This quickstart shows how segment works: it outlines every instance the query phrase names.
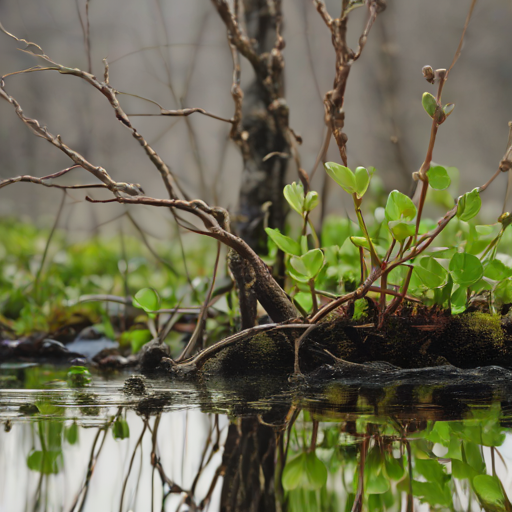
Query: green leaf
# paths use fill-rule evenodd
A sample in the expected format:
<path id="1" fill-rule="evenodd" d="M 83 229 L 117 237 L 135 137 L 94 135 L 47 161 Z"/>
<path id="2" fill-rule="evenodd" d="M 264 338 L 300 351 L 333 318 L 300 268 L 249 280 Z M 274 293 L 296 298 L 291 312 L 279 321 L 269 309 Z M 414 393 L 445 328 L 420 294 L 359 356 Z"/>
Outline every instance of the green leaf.
<path id="1" fill-rule="evenodd" d="M 401 243 L 407 238 L 414 236 L 416 228 L 415 223 L 405 222 L 400 220 L 388 222 L 388 226 L 391 232 L 394 239 Z"/>
<path id="2" fill-rule="evenodd" d="M 130 434 L 128 422 L 124 418 L 118 417 L 115 421 L 112 426 L 112 434 L 115 440 L 122 440 L 128 438 Z"/>
<path id="3" fill-rule="evenodd" d="M 282 234 L 278 229 L 273 229 L 268 227 L 264 229 L 268 235 L 272 240 L 278 247 L 280 249 L 287 254 L 298 256 L 302 255 L 301 254 L 301 248 L 299 243 L 291 238 Z"/>
<path id="4" fill-rule="evenodd" d="M 450 489 L 446 484 L 442 486 L 437 482 L 420 482 L 416 480 L 413 480 L 412 485 L 414 495 L 422 498 L 422 501 L 426 501 L 431 505 L 436 505 L 451 506 L 453 501 Z"/>
<path id="5" fill-rule="evenodd" d="M 142 347 L 144 345 L 152 339 L 152 333 L 147 329 L 133 329 L 128 331 L 123 332 L 120 339 L 121 344 L 126 343 L 130 343 L 133 354 L 137 353 Z"/>
<path id="6" fill-rule="evenodd" d="M 493 259 L 485 267 L 484 272 L 484 276 L 488 278 L 493 280 L 500 281 L 507 278 L 512 276 L 512 269 L 504 264 L 501 260 Z"/>
<path id="7" fill-rule="evenodd" d="M 302 482 L 304 476 L 306 472 L 306 453 L 303 453 L 288 461 L 283 471 L 282 479 L 282 483 L 284 490 L 289 491 L 294 489 L 298 487 Z"/>
<path id="8" fill-rule="evenodd" d="M 505 498 L 500 481 L 496 476 L 484 475 L 478 475 L 473 478 L 473 486 L 480 499 L 486 503 L 497 504 L 504 502 Z"/>
<path id="9" fill-rule="evenodd" d="M 385 456 L 385 470 L 388 477 L 393 480 L 398 481 L 404 477 L 405 473 L 405 469 L 403 465 L 403 459 L 402 462 L 398 459 L 396 459 L 391 455 L 387 455 L 389 456 Z"/>
<path id="10" fill-rule="evenodd" d="M 285 198 L 290 206 L 297 212 L 301 215 L 303 215 L 304 209 L 304 189 L 302 183 L 294 182 L 285 186 L 283 193 Z"/>
<path id="11" fill-rule="evenodd" d="M 78 426 L 76 422 L 73 422 L 70 426 L 65 429 L 65 437 L 67 441 L 70 445 L 73 445 L 77 443 L 78 439 Z"/>
<path id="12" fill-rule="evenodd" d="M 356 192 L 356 179 L 354 173 L 348 168 L 339 164 L 332 162 L 326 162 L 324 166 L 328 175 L 342 187 L 347 193 L 352 194 Z"/>
<path id="13" fill-rule="evenodd" d="M 307 277 L 309 279 L 315 278 L 322 268 L 324 264 L 324 257 L 323 252 L 319 249 L 314 249 L 299 257 L 294 256 L 290 259 L 290 263 L 293 269 L 300 274 Z"/>
<path id="14" fill-rule="evenodd" d="M 91 375 L 89 371 L 86 367 L 82 366 L 71 366 L 67 374 L 67 379 L 69 386 L 74 387 L 84 387 L 91 382 Z"/>
<path id="15" fill-rule="evenodd" d="M 306 453 L 305 466 L 307 478 L 307 482 L 305 485 L 306 488 L 310 490 L 315 490 L 320 489 L 324 487 L 327 481 L 328 474 L 327 469 L 325 465 L 317 456 L 314 452 Z"/>
<path id="16" fill-rule="evenodd" d="M 452 314 L 460 314 L 466 310 L 467 296 L 467 287 L 460 286 L 452 292 L 451 298 L 450 296 L 451 310 Z"/>
<path id="17" fill-rule="evenodd" d="M 386 492 L 390 489 L 390 482 L 386 476 L 383 472 L 379 472 L 379 473 L 370 477 L 367 482 L 366 489 L 367 494 L 382 494 Z"/>
<path id="18" fill-rule="evenodd" d="M 151 288 L 141 288 L 135 295 L 132 300 L 133 306 L 142 309 L 147 313 L 151 313 L 159 309 L 160 303 L 160 298 L 156 291 Z"/>
<path id="19" fill-rule="evenodd" d="M 357 247 L 362 247 L 366 249 L 370 250 L 370 246 L 367 239 L 364 237 L 354 236 L 350 236 L 350 241 Z"/>
<path id="20" fill-rule="evenodd" d="M 355 176 L 355 191 L 359 197 L 363 197 L 367 190 L 370 183 L 371 177 L 371 172 L 364 167 L 357 167 L 354 174 Z"/>
<path id="21" fill-rule="evenodd" d="M 304 200 L 304 211 L 308 212 L 311 211 L 318 206 L 320 200 L 319 197 L 318 193 L 315 191 L 309 191 L 306 196 Z"/>
<path id="22" fill-rule="evenodd" d="M 460 197 L 459 198 L 457 209 L 457 217 L 461 220 L 466 222 L 474 217 L 479 213 L 481 206 L 481 199 L 477 188 L 476 188 Z"/>
<path id="23" fill-rule="evenodd" d="M 468 287 L 477 282 L 484 274 L 483 266 L 478 258 L 473 255 L 465 253 L 456 253 L 450 261 L 449 268 L 453 281 L 463 287 Z"/>
<path id="24" fill-rule="evenodd" d="M 429 180 L 429 185 L 434 189 L 439 190 L 443 190 L 449 187 L 451 183 L 451 180 L 446 169 L 441 166 L 434 166 L 427 171 L 427 175 Z"/>
<path id="25" fill-rule="evenodd" d="M 416 207 L 410 198 L 396 190 L 394 190 L 389 194 L 385 209 L 385 215 L 388 222 L 400 220 L 411 221 L 415 218 L 417 211 Z"/>
<path id="26" fill-rule="evenodd" d="M 419 262 L 419 264 L 415 265 L 414 270 L 422 282 L 427 288 L 432 289 L 443 286 L 446 281 L 447 276 L 447 272 L 433 257 L 424 257 Z"/>
<path id="27" fill-rule="evenodd" d="M 422 97 L 422 104 L 424 109 L 431 118 L 433 118 L 436 111 L 437 103 L 436 99 L 431 93 L 425 92 Z"/>

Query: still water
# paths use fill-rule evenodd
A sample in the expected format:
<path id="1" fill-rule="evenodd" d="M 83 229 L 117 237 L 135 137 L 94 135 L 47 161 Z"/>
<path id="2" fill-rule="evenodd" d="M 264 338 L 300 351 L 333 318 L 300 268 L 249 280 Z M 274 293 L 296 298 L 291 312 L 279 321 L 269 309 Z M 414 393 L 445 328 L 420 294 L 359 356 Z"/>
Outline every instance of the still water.
<path id="1" fill-rule="evenodd" d="M 77 382 L 63 369 L 19 365 L 0 367 L 0 511 L 227 511 L 231 512 L 270 511 L 512 511 L 512 384 L 478 385 L 456 382 L 444 386 L 437 382 L 418 385 L 396 382 L 385 387 L 370 382 L 332 382 L 314 386 L 292 386 L 286 381 L 265 380 L 207 381 L 191 384 L 163 379 L 129 380 L 127 374 L 93 375 L 91 382 Z"/>

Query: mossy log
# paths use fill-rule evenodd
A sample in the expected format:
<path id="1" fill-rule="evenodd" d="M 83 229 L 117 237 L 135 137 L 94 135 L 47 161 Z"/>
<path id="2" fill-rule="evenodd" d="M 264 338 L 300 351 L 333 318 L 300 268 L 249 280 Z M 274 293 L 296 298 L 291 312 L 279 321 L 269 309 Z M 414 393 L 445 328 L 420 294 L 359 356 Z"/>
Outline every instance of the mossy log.
<path id="1" fill-rule="evenodd" d="M 334 316 L 319 324 L 303 338 L 299 352 L 300 370 L 304 373 L 310 373 L 325 364 L 331 364 L 338 360 L 356 363 L 383 361 L 402 368 L 420 368 L 450 364 L 460 368 L 474 368 L 490 364 L 512 368 L 512 322 L 509 318 L 485 313 L 474 312 L 455 316 L 439 314 L 433 315 L 391 317 L 380 330 L 373 324 L 364 324 Z M 272 376 L 292 374 L 294 366 L 294 348 L 297 339 L 304 334 L 307 326 L 290 324 L 286 326 L 277 326 L 236 337 L 180 365 L 172 367 L 178 373 L 192 370 L 204 376 L 244 376 L 265 375 Z"/>

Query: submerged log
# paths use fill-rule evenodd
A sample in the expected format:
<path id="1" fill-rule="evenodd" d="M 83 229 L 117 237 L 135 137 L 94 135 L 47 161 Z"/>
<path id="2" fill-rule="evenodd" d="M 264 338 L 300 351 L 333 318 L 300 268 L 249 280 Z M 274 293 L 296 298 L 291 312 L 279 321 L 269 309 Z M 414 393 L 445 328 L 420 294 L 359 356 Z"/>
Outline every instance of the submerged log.
<path id="1" fill-rule="evenodd" d="M 382 329 L 378 329 L 374 324 L 364 324 L 333 315 L 327 320 L 318 324 L 302 341 L 299 353 L 300 368 L 302 373 L 311 373 L 326 364 L 332 364 L 340 360 L 356 363 L 384 361 L 400 368 L 422 368 L 449 364 L 461 368 L 473 368 L 489 365 L 497 365 L 512 368 L 512 322 L 509 318 L 485 313 L 475 312 L 454 316 L 441 314 L 433 315 L 390 317 Z M 191 372 L 206 376 L 220 376 L 224 377 L 266 375 L 272 376 L 293 374 L 294 364 L 294 348 L 296 340 L 305 332 L 308 324 L 295 324 L 283 325 L 273 324 L 267 327 L 262 326 L 231 337 L 179 365 L 172 365 L 172 372 L 178 375 Z"/>

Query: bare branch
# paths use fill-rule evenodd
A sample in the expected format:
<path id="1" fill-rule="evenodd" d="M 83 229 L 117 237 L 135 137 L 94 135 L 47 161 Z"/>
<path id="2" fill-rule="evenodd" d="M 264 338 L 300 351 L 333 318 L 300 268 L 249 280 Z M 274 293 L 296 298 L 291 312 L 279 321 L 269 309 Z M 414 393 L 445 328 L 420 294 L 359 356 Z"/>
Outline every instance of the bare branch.
<path id="1" fill-rule="evenodd" d="M 17 41 L 22 42 L 27 44 L 27 48 L 21 51 L 42 59 L 51 66 L 45 68 L 37 67 L 25 71 L 55 70 L 64 75 L 72 75 L 82 79 L 91 85 L 105 96 L 114 110 L 117 119 L 132 132 L 133 137 L 138 141 L 151 161 L 160 173 L 166 187 L 168 193 L 171 198 L 177 198 L 176 194 L 174 190 L 174 184 L 183 193 L 176 182 L 169 168 L 144 138 L 132 125 L 129 118 L 123 110 L 117 98 L 118 92 L 106 81 L 100 81 L 92 74 L 81 70 L 77 68 L 70 68 L 62 65 L 54 61 L 43 52 L 42 48 L 38 45 L 19 38 L 6 31 L 0 23 L 0 30 Z M 2 95 L 8 102 L 12 103 L 13 98 L 7 96 L 4 90 Z M 2 77 L 1 86 L 4 89 L 4 82 Z M 37 49 L 37 54 L 33 49 Z"/>

